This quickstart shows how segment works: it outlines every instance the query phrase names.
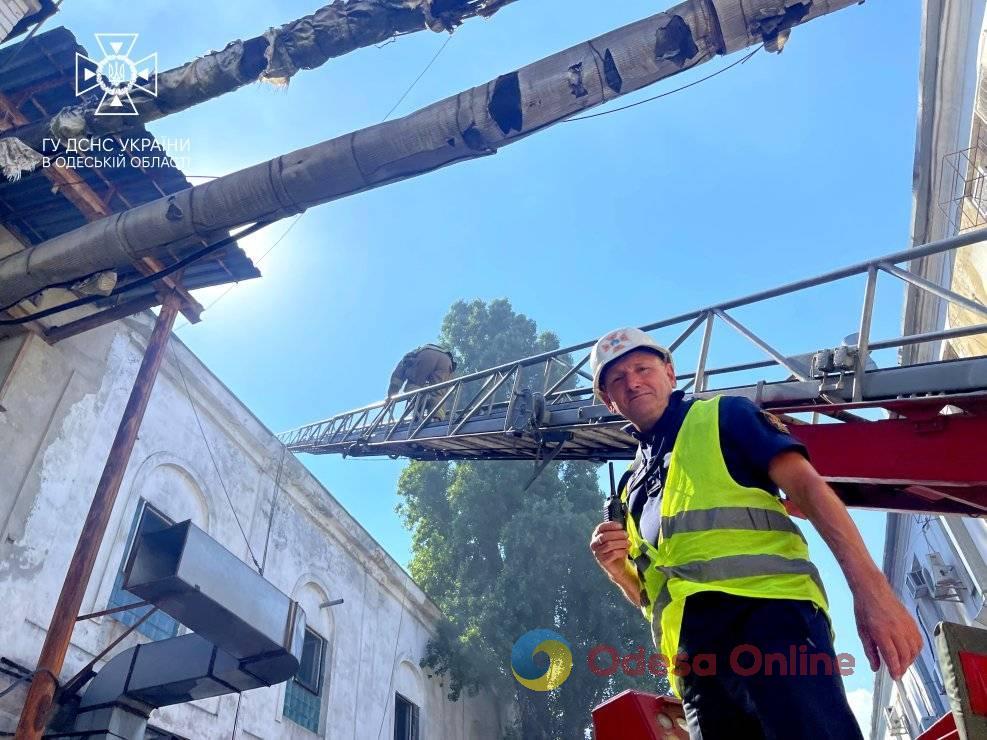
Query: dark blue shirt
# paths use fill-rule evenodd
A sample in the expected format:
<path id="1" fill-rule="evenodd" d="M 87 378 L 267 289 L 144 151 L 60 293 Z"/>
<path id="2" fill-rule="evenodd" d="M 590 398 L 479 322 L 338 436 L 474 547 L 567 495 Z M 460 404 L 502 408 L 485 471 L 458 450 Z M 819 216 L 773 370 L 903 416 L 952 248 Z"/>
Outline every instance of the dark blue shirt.
<path id="1" fill-rule="evenodd" d="M 776 496 L 780 493 L 767 472 L 770 462 L 783 451 L 796 450 L 808 458 L 806 447 L 782 430 L 780 422 L 746 398 L 735 396 L 723 396 L 719 403 L 720 446 L 729 475 L 741 486 L 760 488 Z M 630 430 L 639 443 L 641 462 L 625 483 L 629 490 L 628 509 L 644 539 L 656 543 L 659 531 L 661 498 L 672 449 L 683 422 L 694 399 L 685 400 L 683 391 L 674 391 L 670 397 L 668 406 L 653 428 L 643 433 Z"/>

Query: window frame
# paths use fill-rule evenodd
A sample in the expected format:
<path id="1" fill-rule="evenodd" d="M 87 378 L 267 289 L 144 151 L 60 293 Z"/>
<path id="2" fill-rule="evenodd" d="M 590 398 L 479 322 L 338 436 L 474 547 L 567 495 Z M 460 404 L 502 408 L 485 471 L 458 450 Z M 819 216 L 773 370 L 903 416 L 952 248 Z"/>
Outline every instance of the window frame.
<path id="1" fill-rule="evenodd" d="M 964 192 L 964 196 L 969 199 L 972 206 L 981 219 L 987 219 L 987 122 L 980 120 L 975 115 L 971 139 L 969 159 L 969 171 L 966 175 L 968 186 L 968 192 Z M 982 222 L 973 226 L 983 226 Z"/>
<path id="2" fill-rule="evenodd" d="M 420 740 L 421 736 L 420 723 L 421 708 L 413 701 L 399 692 L 395 692 L 394 707 L 394 727 L 393 731 L 395 740 Z M 407 732 L 402 736 L 398 736 L 398 717 L 399 709 L 404 709 L 405 706 L 410 710 L 407 715 L 406 724 Z"/>
<path id="3" fill-rule="evenodd" d="M 937 663 L 935 645 L 923 639 L 923 649 L 913 664 L 931 704 L 933 712 L 938 712 L 936 719 L 948 710 L 948 705 L 942 698 L 947 696 L 944 681 Z M 931 632 L 928 627 L 928 622 L 920 604 L 916 603 L 915 613 L 924 636 L 930 636 Z M 925 662 L 923 653 L 927 646 L 932 658 L 931 666 Z"/>
<path id="4" fill-rule="evenodd" d="M 172 526 L 175 522 L 156 507 L 151 504 L 145 499 L 140 498 L 138 504 L 128 537 L 121 568 L 125 570 L 133 554 L 133 550 L 141 523 L 148 511 L 163 522 L 166 527 Z"/>
<path id="5" fill-rule="evenodd" d="M 327 640 L 312 628 L 306 626 L 305 631 L 305 638 L 311 635 L 316 639 L 319 646 L 316 687 L 314 688 L 299 678 L 297 673 L 292 678 L 299 686 L 315 696 L 321 696 L 323 685 Z M 302 657 L 304 658 L 304 641 L 303 644 L 303 653 Z M 299 671 L 301 667 L 301 660 L 300 664 Z"/>
<path id="6" fill-rule="evenodd" d="M 286 682 L 281 711 L 281 716 L 308 731 L 318 734 L 322 728 L 324 704 L 324 695 L 326 672 L 326 661 L 329 650 L 329 640 L 310 627 L 306 626 L 306 638 L 311 634 L 316 638 L 319 645 L 317 690 L 313 690 L 311 686 L 298 678 L 298 672 Z M 307 722 L 305 717 L 296 714 L 288 709 L 293 708 L 291 697 L 294 691 L 303 691 L 303 700 L 305 696 L 318 702 L 318 712 L 315 718 L 315 727 L 310 726 Z"/>
<path id="7" fill-rule="evenodd" d="M 134 553 L 134 546 L 144 518 L 148 511 L 167 526 L 173 525 L 174 521 L 144 498 L 140 498 L 128 533 L 123 556 L 116 574 L 107 603 L 107 608 L 129 605 L 125 599 L 134 599 L 134 604 L 142 600 L 123 587 L 123 576 Z M 183 626 L 178 620 L 162 612 L 158 613 L 175 624 L 171 635 L 163 636 L 148 633 L 149 625 L 147 621 L 136 627 L 136 631 L 153 642 L 179 635 Z M 138 610 L 152 607 L 138 607 L 108 615 L 116 621 L 128 627 L 133 627 L 135 623 L 128 620 Z M 166 631 L 156 624 L 150 626 L 162 632 Z M 154 621 L 153 616 L 149 621 Z M 120 600 L 121 594 L 124 600 Z"/>

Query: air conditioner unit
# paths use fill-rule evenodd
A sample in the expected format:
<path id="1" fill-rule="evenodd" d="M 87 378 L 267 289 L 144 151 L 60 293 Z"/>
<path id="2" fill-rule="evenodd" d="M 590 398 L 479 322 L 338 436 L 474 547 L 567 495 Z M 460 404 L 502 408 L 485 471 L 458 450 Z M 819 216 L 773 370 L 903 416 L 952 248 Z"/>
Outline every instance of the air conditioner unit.
<path id="1" fill-rule="evenodd" d="M 929 597 L 932 594 L 929 585 L 931 578 L 930 574 L 920 566 L 908 572 L 906 576 L 906 583 L 909 593 L 913 600 Z"/>
<path id="2" fill-rule="evenodd" d="M 947 565 L 941 555 L 936 552 L 931 552 L 928 557 L 930 566 L 931 578 L 930 587 L 932 598 L 936 600 L 953 601 L 962 601 L 962 592 L 968 588 L 959 576 L 955 566 Z"/>
<path id="3" fill-rule="evenodd" d="M 939 601 L 962 601 L 964 592 L 968 588 L 960 577 L 955 566 L 947 565 L 941 555 L 937 552 L 932 552 L 928 555 L 929 569 L 919 566 L 914 568 L 906 574 L 906 585 L 910 594 L 913 599 L 928 598 Z"/>

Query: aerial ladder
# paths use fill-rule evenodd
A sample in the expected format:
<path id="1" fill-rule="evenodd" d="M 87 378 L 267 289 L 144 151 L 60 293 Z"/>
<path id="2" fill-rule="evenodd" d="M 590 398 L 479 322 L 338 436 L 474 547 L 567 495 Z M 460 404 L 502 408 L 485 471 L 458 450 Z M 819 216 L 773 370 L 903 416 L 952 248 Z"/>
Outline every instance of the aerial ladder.
<path id="1" fill-rule="evenodd" d="M 745 396 L 788 422 L 791 433 L 806 445 L 814 464 L 849 507 L 911 512 L 984 516 L 987 508 L 987 357 L 971 357 L 879 369 L 870 357 L 878 351 L 987 333 L 987 306 L 932 283 L 899 264 L 986 240 L 987 228 L 921 247 L 893 253 L 814 277 L 680 314 L 642 327 L 675 353 L 694 333 L 701 333 L 698 356 L 692 371 L 677 374 L 680 387 L 699 399 L 724 394 Z M 636 442 L 624 428 L 626 422 L 594 398 L 588 364 L 591 341 L 530 357 L 405 393 L 283 433 L 280 438 L 290 451 L 360 457 L 387 456 L 426 460 L 530 460 L 538 473 L 554 460 L 606 461 L 633 458 Z M 801 294 L 821 286 L 834 286 L 859 276 L 865 278 L 857 332 L 840 345 L 792 355 L 779 349 L 734 316 L 738 310 L 764 306 L 781 296 Z M 976 313 L 984 323 L 876 340 L 870 335 L 879 272 Z M 765 360 L 718 367 L 707 366 L 715 323 L 725 324 L 767 356 Z M 675 369 L 684 367 L 678 353 Z"/>
<path id="2" fill-rule="evenodd" d="M 724 394 L 745 396 L 784 420 L 794 436 L 806 445 L 813 463 L 848 507 L 913 513 L 987 515 L 987 355 L 880 368 L 872 357 L 881 351 L 987 333 L 987 306 L 933 283 L 910 270 L 907 263 L 987 240 L 987 228 L 915 248 L 892 253 L 820 275 L 673 316 L 641 327 L 675 353 L 678 386 L 698 399 Z M 622 420 L 594 397 L 587 361 L 595 340 L 511 362 L 408 392 L 280 434 L 288 450 L 323 455 L 404 457 L 419 460 L 527 460 L 535 463 L 529 483 L 554 460 L 610 461 L 633 458 L 636 445 Z M 736 316 L 740 312 L 766 308 L 784 296 L 798 298 L 825 285 L 842 289 L 863 278 L 863 290 L 855 332 L 838 345 L 795 354 L 782 351 Z M 936 649 L 946 675 L 957 676 L 950 698 L 953 710 L 920 737 L 924 738 L 987 737 L 987 631 L 944 623 L 936 629 Z M 979 316 L 978 323 L 905 336 L 875 339 L 872 330 L 878 276 L 884 274 Z M 598 738 L 686 738 L 681 709 L 671 699 L 627 691 L 593 710 Z M 714 326 L 724 324 L 766 356 L 764 360 L 712 367 L 709 362 Z M 687 372 L 679 351 L 691 337 L 699 338 L 696 363 Z"/>

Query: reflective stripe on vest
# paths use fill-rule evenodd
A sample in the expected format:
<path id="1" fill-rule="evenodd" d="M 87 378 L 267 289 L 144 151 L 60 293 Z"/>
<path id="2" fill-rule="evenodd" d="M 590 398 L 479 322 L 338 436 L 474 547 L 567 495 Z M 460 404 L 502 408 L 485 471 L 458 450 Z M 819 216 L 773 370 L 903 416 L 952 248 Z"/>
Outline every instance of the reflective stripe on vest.
<path id="1" fill-rule="evenodd" d="M 758 576 L 781 575 L 807 575 L 824 595 L 825 589 L 817 570 L 811 562 L 799 559 L 789 559 L 773 555 L 734 555 L 703 561 L 697 561 L 676 566 L 655 566 L 665 574 L 666 579 L 675 578 L 702 583 L 747 577 L 753 574 Z M 671 599 L 667 579 L 653 604 L 654 615 L 652 620 L 660 620 L 661 612 Z"/>
<path id="2" fill-rule="evenodd" d="M 742 596 L 809 600 L 826 612 L 828 600 L 816 567 L 809 560 L 805 538 L 776 497 L 761 489 L 741 486 L 730 476 L 720 448 L 719 419 L 719 397 L 706 401 L 695 401 L 690 407 L 674 445 L 661 505 L 661 522 L 657 546 L 642 539 L 632 516 L 626 517 L 630 548 L 629 556 L 636 567 L 642 586 L 642 613 L 651 624 L 656 645 L 673 666 L 677 650 L 685 597 L 701 591 L 720 591 Z M 621 491 L 622 498 L 627 504 L 629 491 Z"/>
<path id="3" fill-rule="evenodd" d="M 661 536 L 667 538 L 678 534 L 699 532 L 716 529 L 749 530 L 787 532 L 795 534 L 804 540 L 804 536 L 796 525 L 787 514 L 770 510 L 747 507 L 726 507 L 713 509 L 703 509 L 683 511 L 671 517 L 662 518 L 660 526 Z"/>

